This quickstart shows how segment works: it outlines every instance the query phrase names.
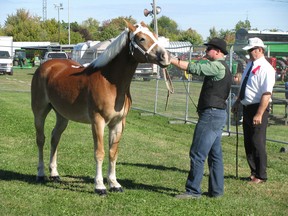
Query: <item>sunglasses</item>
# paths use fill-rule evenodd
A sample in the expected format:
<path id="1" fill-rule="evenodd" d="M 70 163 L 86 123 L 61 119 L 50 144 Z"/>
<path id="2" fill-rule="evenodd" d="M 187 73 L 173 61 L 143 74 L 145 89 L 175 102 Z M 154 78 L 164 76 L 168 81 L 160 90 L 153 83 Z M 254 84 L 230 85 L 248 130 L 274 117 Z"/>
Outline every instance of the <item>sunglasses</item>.
<path id="1" fill-rule="evenodd" d="M 209 51 L 214 49 L 215 51 L 216 48 L 211 46 L 207 46 L 206 51 L 209 52 Z"/>
<path id="2" fill-rule="evenodd" d="M 247 49 L 248 53 L 250 53 L 255 50 L 259 48 L 260 47 L 255 47 L 253 48 L 252 48 L 248 50 Z"/>

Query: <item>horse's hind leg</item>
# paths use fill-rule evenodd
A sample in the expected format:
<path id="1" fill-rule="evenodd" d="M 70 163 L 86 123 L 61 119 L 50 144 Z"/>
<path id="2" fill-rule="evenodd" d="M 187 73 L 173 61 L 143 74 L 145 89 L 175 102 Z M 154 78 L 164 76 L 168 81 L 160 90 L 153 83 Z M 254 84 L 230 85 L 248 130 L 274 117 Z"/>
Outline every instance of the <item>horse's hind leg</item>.
<path id="1" fill-rule="evenodd" d="M 37 169 L 38 171 L 36 180 L 39 182 L 40 182 L 44 181 L 45 177 L 45 168 L 44 163 L 43 148 L 45 143 L 45 139 L 44 128 L 45 120 L 52 107 L 48 104 L 42 108 L 38 105 L 40 104 L 39 102 L 35 103 L 34 104 L 32 99 L 32 108 L 34 116 L 34 123 L 36 131 L 36 141 L 38 148 L 38 165 Z"/>
<path id="2" fill-rule="evenodd" d="M 49 168 L 50 172 L 50 178 L 54 181 L 60 181 L 59 172 L 58 174 L 57 167 L 57 150 L 60 139 L 63 132 L 66 128 L 68 124 L 68 120 L 61 115 L 57 112 L 55 111 L 57 119 L 56 122 L 56 124 L 52 132 L 51 137 L 51 143 L 50 162 Z"/>

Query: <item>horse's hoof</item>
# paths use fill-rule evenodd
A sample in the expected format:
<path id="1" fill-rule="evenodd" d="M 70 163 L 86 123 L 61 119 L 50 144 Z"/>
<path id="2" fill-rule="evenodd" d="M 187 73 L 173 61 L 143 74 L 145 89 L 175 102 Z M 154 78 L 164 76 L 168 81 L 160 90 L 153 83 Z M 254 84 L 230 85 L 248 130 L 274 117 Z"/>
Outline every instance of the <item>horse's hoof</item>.
<path id="1" fill-rule="evenodd" d="M 57 183 L 61 182 L 60 176 L 50 176 L 50 178 L 49 179 L 54 182 Z"/>
<path id="2" fill-rule="evenodd" d="M 37 176 L 36 178 L 36 182 L 39 183 L 44 183 L 45 181 L 45 176 Z"/>
<path id="3" fill-rule="evenodd" d="M 96 193 L 100 196 L 105 197 L 103 196 L 107 196 L 107 190 L 105 189 L 95 189 L 95 193 Z"/>
<path id="4" fill-rule="evenodd" d="M 124 192 L 122 188 L 123 187 L 113 187 L 112 189 L 111 187 L 109 191 L 112 192 Z"/>

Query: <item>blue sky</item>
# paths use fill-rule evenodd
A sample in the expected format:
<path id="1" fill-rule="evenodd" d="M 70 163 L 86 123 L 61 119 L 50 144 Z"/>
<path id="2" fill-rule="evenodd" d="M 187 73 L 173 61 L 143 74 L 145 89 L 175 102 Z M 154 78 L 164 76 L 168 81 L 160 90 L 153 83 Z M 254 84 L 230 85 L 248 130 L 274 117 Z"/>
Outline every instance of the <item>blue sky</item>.
<path id="1" fill-rule="evenodd" d="M 178 25 L 180 30 L 186 30 L 192 28 L 202 35 L 204 41 L 209 35 L 209 29 L 215 27 L 218 32 L 221 29 L 233 29 L 238 21 L 245 21 L 247 17 L 251 24 L 252 28 L 258 28 L 258 30 L 273 29 L 279 29 L 283 31 L 288 31 L 288 0 L 201 0 L 155 0 L 156 4 L 161 7 L 162 11 L 157 17 L 166 16 L 174 20 Z M 60 20 L 68 21 L 68 2 L 69 4 L 69 12 L 70 22 L 76 21 L 80 23 L 90 17 L 91 17 L 101 22 L 106 20 L 115 18 L 121 16 L 131 16 L 139 22 L 142 21 L 149 24 L 152 20 L 151 16 L 146 17 L 142 14 L 144 9 L 152 10 L 151 4 L 154 0 L 81 0 L 47 0 L 47 19 L 53 18 L 58 19 L 58 13 L 53 4 L 63 3 L 64 10 L 60 10 Z M 17 9 L 22 8 L 28 10 L 32 15 L 43 16 L 42 8 L 43 0 L 1 0 L 0 24 L 3 26 L 8 15 L 15 14 Z"/>

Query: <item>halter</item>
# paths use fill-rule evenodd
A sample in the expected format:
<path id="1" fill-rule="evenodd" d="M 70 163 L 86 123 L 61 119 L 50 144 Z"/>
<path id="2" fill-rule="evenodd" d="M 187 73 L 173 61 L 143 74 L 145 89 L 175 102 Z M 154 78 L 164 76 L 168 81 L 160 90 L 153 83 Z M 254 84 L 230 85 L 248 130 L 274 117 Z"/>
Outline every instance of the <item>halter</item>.
<path id="1" fill-rule="evenodd" d="M 130 42 L 131 40 L 129 47 L 130 45 L 130 52 L 133 56 L 134 52 L 134 49 L 138 49 L 147 59 L 147 54 L 149 54 L 152 49 L 157 45 L 158 45 L 158 41 L 150 31 L 145 27 L 140 26 L 142 25 L 138 25 L 137 29 L 135 31 L 130 33 Z M 147 51 L 143 50 L 135 41 L 134 38 L 138 32 L 142 32 L 148 35 L 154 42 Z"/>

